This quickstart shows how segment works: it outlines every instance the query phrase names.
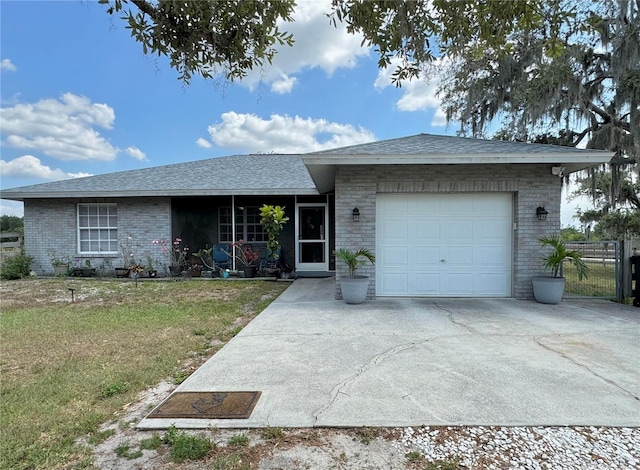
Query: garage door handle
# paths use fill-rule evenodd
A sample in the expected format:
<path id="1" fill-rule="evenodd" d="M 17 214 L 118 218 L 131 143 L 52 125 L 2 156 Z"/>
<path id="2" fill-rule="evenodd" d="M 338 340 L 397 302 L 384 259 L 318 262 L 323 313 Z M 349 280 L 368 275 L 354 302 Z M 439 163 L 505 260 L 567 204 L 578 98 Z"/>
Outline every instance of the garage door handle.
<path id="1" fill-rule="evenodd" d="M 444 259 L 439 260 L 443 263 L 447 261 Z"/>

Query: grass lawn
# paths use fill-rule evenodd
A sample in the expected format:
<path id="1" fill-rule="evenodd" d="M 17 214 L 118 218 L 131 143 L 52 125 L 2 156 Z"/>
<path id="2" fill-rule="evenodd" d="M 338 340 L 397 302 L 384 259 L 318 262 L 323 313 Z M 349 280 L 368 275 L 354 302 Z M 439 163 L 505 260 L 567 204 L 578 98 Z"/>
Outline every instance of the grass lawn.
<path id="1" fill-rule="evenodd" d="M 576 267 L 566 262 L 563 267 L 563 275 L 566 279 L 566 292 L 580 296 L 586 296 L 616 298 L 615 263 L 596 261 L 585 259 L 585 262 L 589 268 L 588 277 L 578 281 Z"/>
<path id="2" fill-rule="evenodd" d="M 69 279 L 35 279 L 20 281 L 3 281 L 0 285 L 0 369 L 2 378 L 0 389 L 0 469 L 87 468 L 91 466 L 90 450 L 76 444 L 77 438 L 94 436 L 100 424 L 110 419 L 144 390 L 171 376 L 181 381 L 188 373 L 188 361 L 206 358 L 216 351 L 287 287 L 287 283 L 255 281 L 155 281 L 135 283 L 123 280 Z M 71 303 L 70 287 L 74 289 L 75 302 Z"/>

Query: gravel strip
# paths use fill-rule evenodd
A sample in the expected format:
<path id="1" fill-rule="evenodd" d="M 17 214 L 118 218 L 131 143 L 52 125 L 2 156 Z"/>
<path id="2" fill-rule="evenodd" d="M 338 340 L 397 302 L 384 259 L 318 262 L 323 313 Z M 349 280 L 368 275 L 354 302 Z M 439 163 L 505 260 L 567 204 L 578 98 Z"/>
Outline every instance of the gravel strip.
<path id="1" fill-rule="evenodd" d="M 640 428 L 584 427 L 435 427 L 425 426 L 418 428 L 404 428 L 398 449 L 408 452 L 419 452 L 428 461 L 453 461 L 459 458 L 459 464 L 462 468 L 479 469 L 598 469 L 640 469 Z"/>

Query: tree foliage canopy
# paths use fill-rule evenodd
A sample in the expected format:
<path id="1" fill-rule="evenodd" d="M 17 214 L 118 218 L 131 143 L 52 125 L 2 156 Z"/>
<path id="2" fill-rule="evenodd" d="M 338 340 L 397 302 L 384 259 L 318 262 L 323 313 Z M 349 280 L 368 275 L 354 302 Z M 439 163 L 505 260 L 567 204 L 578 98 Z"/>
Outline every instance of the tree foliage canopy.
<path id="1" fill-rule="evenodd" d="M 279 29 L 280 24 L 293 21 L 295 0 L 100 0 L 109 15 L 121 15 L 135 40 L 142 44 L 143 53 L 167 56 L 183 81 L 188 84 L 194 74 L 210 79 L 221 72 L 231 81 L 244 77 L 248 71 L 273 60 L 278 45 L 292 46 L 294 41 L 292 35 Z M 403 79 L 417 77 L 422 67 L 443 53 L 464 51 L 467 44 L 481 41 L 499 49 L 506 48 L 509 35 L 515 31 L 539 26 L 542 22 L 541 5 L 547 0 L 486 0 L 482 2 L 473 2 L 445 0 L 333 0 L 327 15 L 332 24 L 344 23 L 349 32 L 363 34 L 363 45 L 374 47 L 379 54 L 379 65 L 386 68 L 394 57 L 401 57 L 402 63 L 393 75 L 397 85 Z M 552 22 L 557 23 L 561 20 L 555 17 Z"/>
<path id="2" fill-rule="evenodd" d="M 118 15 L 125 20 L 133 38 L 140 43 L 144 54 L 155 54 L 168 57 L 171 65 L 179 74 L 179 79 L 188 84 L 194 74 L 208 79 L 222 73 L 230 81 L 244 77 L 248 71 L 271 61 L 275 54 L 277 45 L 293 45 L 292 35 L 279 30 L 278 21 L 292 22 L 294 0 L 225 1 L 217 0 L 182 1 L 168 0 L 98 0 L 107 7 L 107 14 Z"/>
<path id="3" fill-rule="evenodd" d="M 633 178 L 640 166 L 640 0 L 607 0 L 599 2 L 577 2 L 565 0 L 550 0 L 541 5 L 551 18 L 563 18 L 559 26 L 544 22 L 527 30 L 514 31 L 508 38 L 511 50 L 509 54 L 499 54 L 490 43 L 469 44 L 467 52 L 450 56 L 452 63 L 447 75 L 450 79 L 441 85 L 439 91 L 448 120 L 461 121 L 461 132 L 482 137 L 497 119 L 502 119 L 502 128 L 497 134 L 502 138 L 609 150 L 616 152 L 608 168 L 590 171 L 589 177 L 579 181 L 582 193 L 589 194 L 597 205 L 600 218 L 612 213 L 618 208 L 638 211 L 638 187 Z M 607 189 L 597 180 L 603 171 L 609 174 Z M 553 42 L 548 41 L 552 29 L 556 27 Z"/>

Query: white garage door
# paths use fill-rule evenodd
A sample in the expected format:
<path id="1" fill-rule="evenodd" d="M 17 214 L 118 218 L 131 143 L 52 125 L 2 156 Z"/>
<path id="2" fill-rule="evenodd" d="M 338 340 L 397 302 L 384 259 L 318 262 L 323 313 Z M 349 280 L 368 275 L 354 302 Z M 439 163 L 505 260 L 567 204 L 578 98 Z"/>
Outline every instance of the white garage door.
<path id="1" fill-rule="evenodd" d="M 423 194 L 407 193 L 403 194 L 377 194 L 376 203 L 376 295 L 383 296 L 511 297 L 512 245 L 512 195 L 504 193 Z"/>

